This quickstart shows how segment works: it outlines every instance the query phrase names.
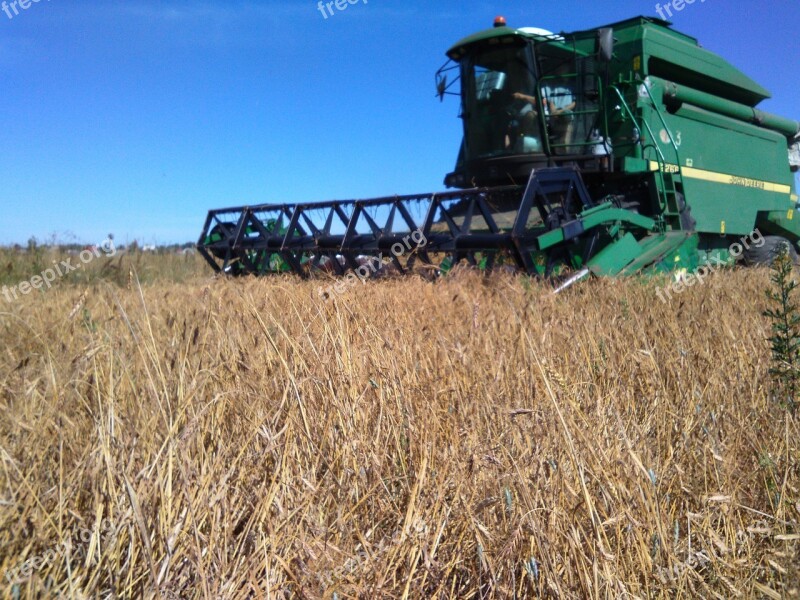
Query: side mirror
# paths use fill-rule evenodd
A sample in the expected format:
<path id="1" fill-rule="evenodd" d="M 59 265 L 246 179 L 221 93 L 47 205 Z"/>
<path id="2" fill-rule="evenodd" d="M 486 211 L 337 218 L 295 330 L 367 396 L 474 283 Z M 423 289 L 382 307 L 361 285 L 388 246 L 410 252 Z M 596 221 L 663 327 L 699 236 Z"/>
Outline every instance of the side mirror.
<path id="1" fill-rule="evenodd" d="M 444 98 L 447 87 L 447 75 L 437 75 L 437 83 L 436 87 L 438 96 L 441 102 Z"/>
<path id="2" fill-rule="evenodd" d="M 612 61 L 614 52 L 614 30 L 611 28 L 603 28 L 598 30 L 597 35 L 597 55 L 599 60 L 606 63 L 610 63 Z"/>

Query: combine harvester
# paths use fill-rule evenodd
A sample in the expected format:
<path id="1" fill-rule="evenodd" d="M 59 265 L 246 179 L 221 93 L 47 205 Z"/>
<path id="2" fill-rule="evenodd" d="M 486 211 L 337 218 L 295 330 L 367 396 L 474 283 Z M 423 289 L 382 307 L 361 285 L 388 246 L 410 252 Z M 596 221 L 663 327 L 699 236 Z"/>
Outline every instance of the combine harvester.
<path id="1" fill-rule="evenodd" d="M 744 248 L 744 258 L 753 263 L 768 263 L 780 245 L 788 243 L 793 257 L 800 234 L 793 174 L 800 166 L 800 123 L 755 109 L 770 93 L 718 56 L 700 47 L 696 39 L 675 31 L 663 20 L 640 17 L 592 30 L 558 35 L 536 28 L 510 28 L 500 16 L 493 27 L 460 40 L 447 53 L 449 60 L 437 73 L 438 97 L 460 96 L 463 139 L 454 171 L 445 177 L 444 185 L 457 191 L 373 199 L 240 207 L 209 211 L 198 247 L 216 272 L 257 275 L 292 272 L 305 278 L 319 272 L 365 277 L 387 272 L 444 271 L 461 262 L 488 270 L 499 266 L 542 277 L 569 275 L 569 283 L 590 275 L 619 276 L 647 269 L 658 271 L 691 270 L 708 261 L 732 261 L 740 253 L 736 243 L 757 233 L 759 244 Z"/>

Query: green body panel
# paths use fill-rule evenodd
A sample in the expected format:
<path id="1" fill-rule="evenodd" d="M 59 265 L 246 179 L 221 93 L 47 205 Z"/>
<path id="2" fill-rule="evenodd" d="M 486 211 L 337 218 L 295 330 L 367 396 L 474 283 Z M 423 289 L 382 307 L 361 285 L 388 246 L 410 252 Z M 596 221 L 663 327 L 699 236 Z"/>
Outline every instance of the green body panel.
<path id="1" fill-rule="evenodd" d="M 753 106 L 772 96 L 768 91 L 721 57 L 701 47 L 696 39 L 665 27 L 663 22 L 643 21 L 640 30 L 641 37 L 634 40 L 632 44 L 634 51 L 641 42 L 640 53 L 643 59 L 642 66 L 649 73 L 670 80 L 683 82 L 688 86 L 703 90 L 722 98 L 727 98 Z"/>
<path id="2" fill-rule="evenodd" d="M 686 232 L 674 231 L 668 233 L 651 235 L 639 241 L 640 253 L 635 260 L 628 264 L 619 274 L 624 275 L 635 273 L 648 266 L 655 272 L 668 272 L 676 270 L 694 271 L 699 263 L 698 246 L 698 235 Z"/>
<path id="3" fill-rule="evenodd" d="M 582 224 L 583 231 L 589 231 L 600 226 L 607 226 L 615 233 L 624 225 L 644 230 L 652 230 L 656 223 L 651 219 L 633 212 L 615 207 L 610 203 L 606 203 L 585 211 L 579 215 L 577 221 Z M 567 240 L 564 228 L 559 228 L 541 235 L 536 239 L 540 250 L 544 250 L 555 246 Z"/>
<path id="4" fill-rule="evenodd" d="M 787 161 L 787 138 L 783 134 L 712 111 L 686 104 L 671 112 L 643 101 L 639 110 L 656 136 L 651 142 L 658 147 L 666 162 L 662 169 L 673 173 L 696 222 L 696 232 L 714 234 L 745 235 L 758 227 L 760 213 L 777 211 L 783 213 L 794 206 L 793 193 L 794 180 Z M 661 96 L 664 83 L 656 79 L 649 79 L 651 94 L 655 99 Z M 646 157 L 650 169 L 658 169 L 657 151 Z M 790 231 L 792 240 L 798 240 L 800 229 L 794 225 Z"/>
<path id="5" fill-rule="evenodd" d="M 759 225 L 762 233 L 781 236 L 790 239 L 797 235 L 800 217 L 793 205 L 787 210 L 771 212 L 760 216 Z"/>
<path id="6" fill-rule="evenodd" d="M 641 255 L 642 249 L 635 238 L 631 233 L 627 233 L 620 239 L 606 246 L 588 262 L 587 266 L 594 275 L 601 276 L 616 276 L 620 274 L 625 267 Z"/>
<path id="7" fill-rule="evenodd" d="M 764 128 L 779 132 L 788 137 L 796 135 L 800 130 L 800 125 L 797 121 L 766 113 L 755 108 L 704 92 L 672 83 L 664 85 L 664 101 L 676 104 L 687 104 L 704 109 L 748 123 L 752 123 Z"/>
<path id="8" fill-rule="evenodd" d="M 651 75 L 701 90 L 720 97 L 752 106 L 772 96 L 768 91 L 720 56 L 700 46 L 697 39 L 672 29 L 667 22 L 656 19 L 638 17 L 606 26 L 613 28 L 616 41 L 613 66 L 615 79 L 631 79 L 633 74 Z M 594 30 L 574 35 L 582 37 L 592 46 Z M 640 57 L 637 65 L 633 60 Z"/>

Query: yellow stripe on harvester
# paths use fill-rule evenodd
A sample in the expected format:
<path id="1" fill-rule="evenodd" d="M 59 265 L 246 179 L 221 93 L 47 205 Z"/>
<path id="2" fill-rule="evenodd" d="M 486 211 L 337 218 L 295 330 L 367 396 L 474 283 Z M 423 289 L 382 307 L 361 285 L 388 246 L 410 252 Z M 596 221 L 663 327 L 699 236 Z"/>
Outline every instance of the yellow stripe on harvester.
<path id="1" fill-rule="evenodd" d="M 678 168 L 677 165 L 665 164 L 664 171 L 671 173 L 679 173 L 688 178 L 711 182 L 755 189 L 789 195 L 793 189 L 788 185 L 782 184 L 722 173 L 689 167 Z M 653 172 L 659 170 L 659 164 L 655 161 L 650 161 L 650 168 Z"/>

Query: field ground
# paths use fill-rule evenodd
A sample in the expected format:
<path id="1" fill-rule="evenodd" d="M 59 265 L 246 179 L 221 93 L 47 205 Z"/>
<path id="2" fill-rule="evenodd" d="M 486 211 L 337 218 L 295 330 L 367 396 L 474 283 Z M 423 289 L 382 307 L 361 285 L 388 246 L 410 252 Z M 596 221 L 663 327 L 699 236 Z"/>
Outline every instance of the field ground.
<path id="1" fill-rule="evenodd" d="M 360 284 L 326 302 L 318 295 L 320 284 L 291 278 L 215 280 L 192 259 L 175 267 L 179 284 L 154 276 L 139 288 L 131 262 L 99 279 L 62 281 L 10 303 L 0 297 L 0 585 L 5 597 L 318 598 L 800 598 L 800 457 L 798 421 L 770 396 L 765 270 L 719 272 L 665 304 L 656 299 L 657 280 L 591 281 L 554 298 L 545 285 L 519 278 L 462 273 L 431 284 L 416 278 Z"/>

